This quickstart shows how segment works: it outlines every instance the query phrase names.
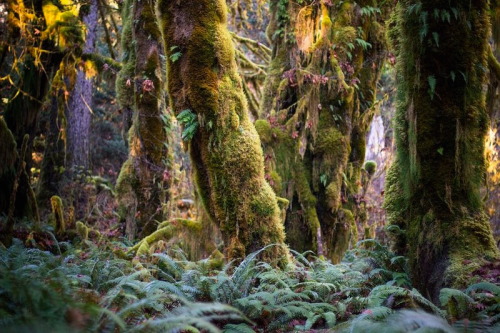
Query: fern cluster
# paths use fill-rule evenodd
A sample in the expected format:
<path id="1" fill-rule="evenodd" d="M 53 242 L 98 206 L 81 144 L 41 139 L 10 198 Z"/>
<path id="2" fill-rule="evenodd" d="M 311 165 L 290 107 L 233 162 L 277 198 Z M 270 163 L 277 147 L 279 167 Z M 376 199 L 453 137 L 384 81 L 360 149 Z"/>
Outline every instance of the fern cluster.
<path id="1" fill-rule="evenodd" d="M 487 332 L 498 330 L 500 321 L 500 287 L 487 283 L 474 284 L 465 291 L 442 289 L 439 306 L 432 303 L 411 287 L 406 271 L 406 259 L 395 255 L 376 241 L 368 240 L 359 243 L 357 248 L 349 252 L 341 264 L 334 265 L 309 253 L 302 254 L 292 251 L 296 259 L 283 270 L 259 261 L 259 255 L 270 246 L 251 254 L 236 267 L 231 262 L 220 268 L 214 267 L 209 259 L 195 262 L 187 260 L 182 251 L 174 249 L 143 258 L 123 259 L 115 257 L 119 243 L 105 243 L 98 247 L 87 241 L 85 247 L 58 242 L 61 252 L 56 254 L 26 247 L 18 240 L 9 249 L 0 249 L 0 331 L 13 332 L 272 332 L 304 331 L 322 329 L 343 332 L 410 332 L 425 328 L 437 332 L 465 332 L 472 328 Z"/>

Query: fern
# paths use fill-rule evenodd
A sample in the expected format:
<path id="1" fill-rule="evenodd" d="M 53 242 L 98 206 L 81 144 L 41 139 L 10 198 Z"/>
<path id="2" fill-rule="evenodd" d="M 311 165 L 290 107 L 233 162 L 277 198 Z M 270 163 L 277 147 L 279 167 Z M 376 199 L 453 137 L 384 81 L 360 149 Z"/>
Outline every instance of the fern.
<path id="1" fill-rule="evenodd" d="M 183 126 L 182 139 L 185 141 L 190 141 L 194 136 L 199 126 L 198 119 L 197 115 L 190 110 L 191 109 L 187 109 L 182 111 L 177 115 L 177 119 Z"/>
<path id="2" fill-rule="evenodd" d="M 439 295 L 439 300 L 442 307 L 446 308 L 448 315 L 452 318 L 457 319 L 464 318 L 475 304 L 474 300 L 469 296 L 463 292 L 459 290 L 447 288 L 442 288 Z"/>

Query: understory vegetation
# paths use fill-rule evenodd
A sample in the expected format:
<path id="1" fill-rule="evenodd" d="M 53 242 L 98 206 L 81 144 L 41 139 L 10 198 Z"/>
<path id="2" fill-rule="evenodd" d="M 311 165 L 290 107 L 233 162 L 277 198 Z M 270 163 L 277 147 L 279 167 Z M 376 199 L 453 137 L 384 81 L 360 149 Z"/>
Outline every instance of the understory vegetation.
<path id="1" fill-rule="evenodd" d="M 25 243 L 16 238 L 11 247 L 0 249 L 0 327 L 2 332 L 240 332 L 288 332 L 293 331 L 328 332 L 497 332 L 500 328 L 500 287 L 490 282 L 482 282 L 480 275 L 470 279 L 470 287 L 464 290 L 442 289 L 439 296 L 440 305 L 436 306 L 412 287 L 407 272 L 407 258 L 396 255 L 375 240 L 364 240 L 348 253 L 340 264 L 333 265 L 310 252 L 301 254 L 293 251 L 293 258 L 285 269 L 280 269 L 259 260 L 262 253 L 277 245 L 270 245 L 249 255 L 239 265 L 233 262 L 225 264 L 217 255 L 196 262 L 188 260 L 182 250 L 174 247 L 165 252 L 147 254 L 139 257 L 128 257 L 126 243 L 98 238 L 92 241 L 75 237 L 73 241 L 58 242 L 49 229 L 37 233 L 38 244 L 31 235 Z"/>

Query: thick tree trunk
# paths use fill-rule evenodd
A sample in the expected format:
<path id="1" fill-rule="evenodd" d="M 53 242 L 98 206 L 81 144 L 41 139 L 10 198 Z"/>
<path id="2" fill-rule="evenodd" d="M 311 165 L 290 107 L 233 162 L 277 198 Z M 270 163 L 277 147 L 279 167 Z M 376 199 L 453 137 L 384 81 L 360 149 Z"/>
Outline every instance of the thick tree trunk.
<path id="1" fill-rule="evenodd" d="M 169 166 L 167 150 L 169 142 L 165 128 L 169 126 L 169 120 L 165 110 L 163 76 L 161 35 L 156 18 L 154 1 L 134 1 L 131 11 L 129 7 L 133 3 L 129 1 L 126 5 L 124 19 L 123 40 L 128 57 L 117 82 L 122 107 L 134 109 L 133 123 L 129 133 L 129 144 L 130 152 L 129 157 L 123 166 L 117 184 L 121 214 L 125 221 L 127 235 L 131 240 L 138 234 L 142 238 L 155 231 L 158 223 L 163 221 L 163 205 L 166 200 L 166 194 L 170 186 L 170 178 L 167 170 Z"/>
<path id="2" fill-rule="evenodd" d="M 44 59 L 44 68 L 37 68 L 29 55 L 24 61 L 22 73 L 21 89 L 29 95 L 21 93 L 8 104 L 5 110 L 4 117 L 5 122 L 14 137 L 17 144 L 17 149 L 20 149 L 25 135 L 29 136 L 24 164 L 25 173 L 20 178 L 16 196 L 14 215 L 16 217 L 33 217 L 36 209 L 36 204 L 33 200 L 32 190 L 30 182 L 31 175 L 32 157 L 33 140 L 36 134 L 39 116 L 42 105 L 41 101 L 44 99 L 49 87 L 49 81 L 52 76 L 55 65 L 58 63 L 60 55 L 56 53 Z M 4 183 L 0 184 L 0 188 L 7 193 L 12 193 L 13 179 L 5 179 Z M 8 145 L 0 145 L 0 149 L 7 149 Z M 21 165 L 19 162 L 15 165 Z"/>
<path id="3" fill-rule="evenodd" d="M 68 125 L 67 136 L 67 166 L 71 169 L 76 167 L 80 167 L 85 169 L 89 169 L 89 153 L 90 149 L 89 142 L 91 119 L 92 96 L 94 81 L 92 77 L 88 77 L 84 70 L 78 70 L 76 81 L 73 91 L 70 96 L 69 105 L 67 112 Z M 91 54 L 95 52 L 95 45 L 97 36 L 98 16 L 98 7 L 97 0 L 90 0 L 85 9 L 86 13 L 83 17 L 83 22 L 86 27 L 86 36 L 85 45 L 83 49 L 84 53 Z"/>
<path id="4" fill-rule="evenodd" d="M 171 103 L 176 114 L 194 114 L 188 126 L 184 131 L 193 134 L 189 146 L 198 191 L 208 214 L 220 227 L 225 244 L 228 259 L 238 259 L 269 244 L 284 244 L 284 234 L 280 211 L 276 196 L 264 177 L 264 160 L 258 134 L 249 119 L 247 103 L 236 67 L 234 48 L 226 24 L 226 5 L 224 0 L 189 0 L 180 2 L 175 0 L 161 0 L 160 5 L 163 20 L 162 26 L 168 58 L 168 80 Z M 286 248 L 274 246 L 266 252 L 265 259 L 286 261 Z M 191 131 L 198 126 L 195 132 Z"/>
<path id="5" fill-rule="evenodd" d="M 78 71 L 74 88 L 71 94 L 66 113 L 67 115 L 67 124 L 66 167 L 66 177 L 77 186 L 72 186 L 69 194 L 74 208 L 75 219 L 83 219 L 88 213 L 88 191 L 84 190 L 84 184 L 77 181 L 74 176 L 83 171 L 90 174 L 90 129 L 92 118 L 92 99 L 94 84 L 94 78 L 87 74 L 82 67 Z M 97 0 L 92 0 L 81 9 L 86 11 L 82 18 L 86 28 L 86 35 L 85 44 L 83 48 L 84 53 L 91 54 L 95 52 L 95 45 L 97 36 L 98 16 L 98 5 Z"/>
<path id="6" fill-rule="evenodd" d="M 485 259 L 491 259 L 498 256 L 487 217 L 484 212 L 480 191 L 484 178 L 485 166 L 483 153 L 487 122 L 484 88 L 487 67 L 489 23 L 488 12 L 488 2 L 476 0 L 440 1 L 431 0 L 419 1 L 399 0 L 391 35 L 398 57 L 397 75 L 398 101 L 395 123 L 395 133 L 397 152 L 396 160 L 388 174 L 386 190 L 386 204 L 389 220 L 398 236 L 396 246 L 399 251 L 409 256 L 413 282 L 424 294 L 436 300 L 440 289 L 445 286 L 461 287 L 469 281 L 468 274 L 483 264 Z"/>
<path id="7" fill-rule="evenodd" d="M 357 224 L 365 221 L 359 193 L 365 146 L 365 137 L 375 110 L 376 86 L 385 56 L 384 32 L 381 23 L 385 14 L 384 8 L 363 15 L 363 9 L 377 7 L 377 2 L 368 0 L 356 3 L 340 1 L 325 1 L 301 4 L 290 1 L 271 1 L 272 20 L 268 29 L 269 37 L 274 39 L 273 56 L 265 88 L 261 114 L 268 117 L 255 122 L 265 148 L 268 177 L 277 193 L 290 200 L 285 225 L 288 243 L 291 247 L 300 251 L 313 250 L 339 263 L 351 243 L 357 241 Z"/>
<path id="8" fill-rule="evenodd" d="M 74 217 L 81 220 L 87 215 L 88 207 L 88 191 L 84 190 L 85 182 L 85 175 L 89 175 L 89 164 L 91 112 L 94 81 L 93 77 L 85 69 L 82 60 L 80 64 L 75 64 L 77 68 L 73 82 L 69 79 L 65 79 L 64 89 L 69 93 L 69 97 L 66 101 L 65 92 L 59 85 L 53 85 L 51 103 L 51 107 L 49 111 L 46 144 L 38 189 L 38 197 L 46 209 L 50 208 L 50 198 L 54 195 L 62 196 L 68 206 L 74 208 Z M 85 44 L 81 45 L 83 54 L 93 54 L 95 50 L 96 34 L 98 20 L 97 11 L 97 0 L 93 0 L 80 9 L 86 33 Z M 73 71 L 72 65 L 69 61 L 66 69 L 61 69 L 64 73 Z M 80 176 L 78 180 L 75 176 Z"/>

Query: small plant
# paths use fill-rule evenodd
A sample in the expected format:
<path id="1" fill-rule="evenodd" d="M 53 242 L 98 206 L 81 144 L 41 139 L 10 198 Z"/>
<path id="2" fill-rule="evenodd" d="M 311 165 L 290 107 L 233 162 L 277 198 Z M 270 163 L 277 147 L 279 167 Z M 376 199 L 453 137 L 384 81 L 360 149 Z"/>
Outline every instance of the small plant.
<path id="1" fill-rule="evenodd" d="M 170 49 L 170 50 L 172 53 L 169 57 L 172 62 L 174 63 L 178 60 L 179 60 L 182 55 L 183 54 L 179 51 L 176 51 L 177 48 L 178 50 L 178 46 L 172 46 Z M 174 52 L 175 51 L 177 52 Z"/>
<path id="2" fill-rule="evenodd" d="M 183 126 L 182 139 L 185 141 L 190 141 L 194 136 L 199 126 L 198 119 L 197 115 L 190 110 L 191 109 L 187 109 L 182 111 L 177 115 L 177 119 Z"/>

